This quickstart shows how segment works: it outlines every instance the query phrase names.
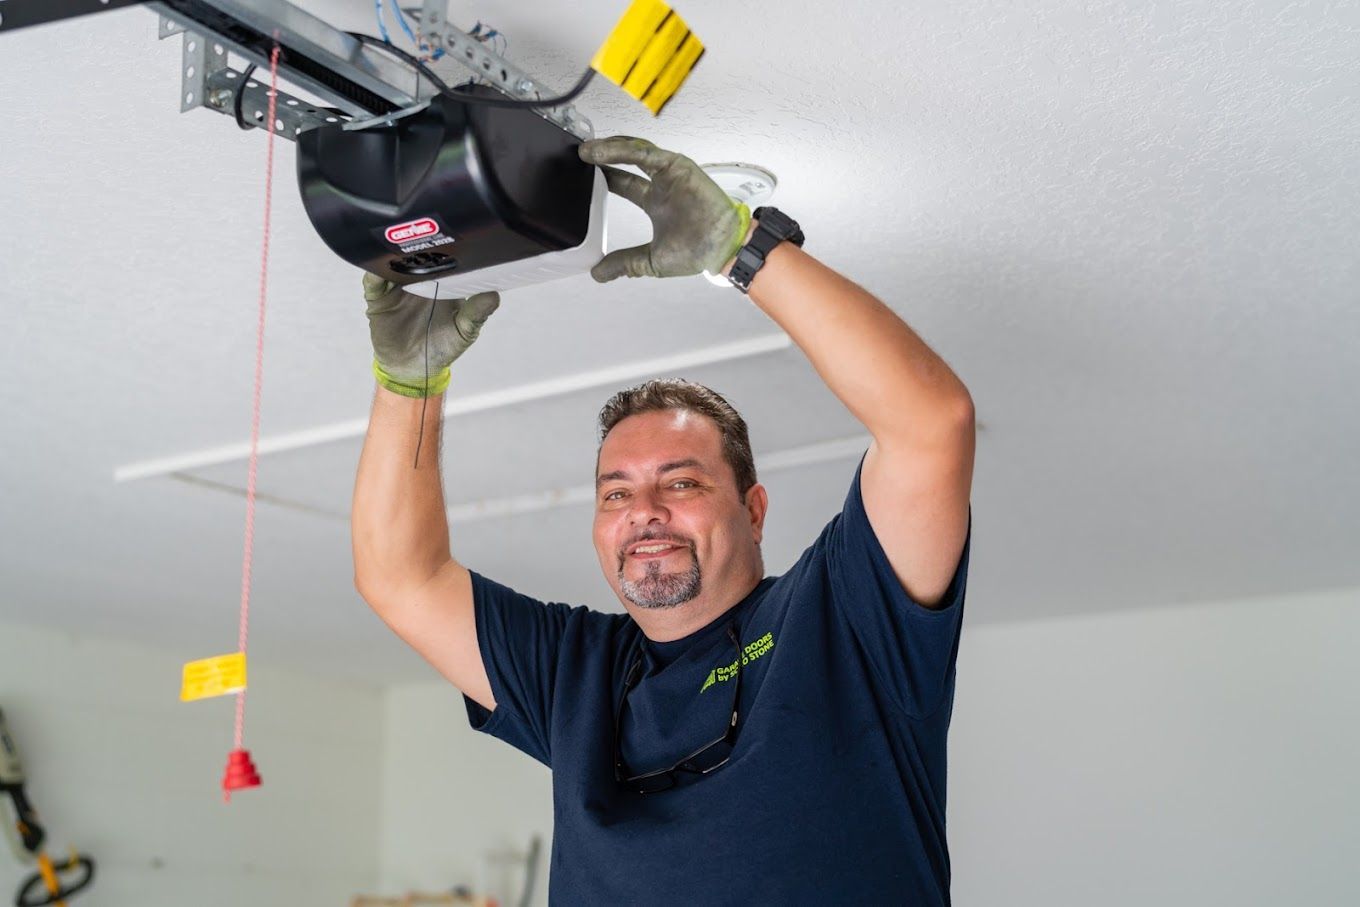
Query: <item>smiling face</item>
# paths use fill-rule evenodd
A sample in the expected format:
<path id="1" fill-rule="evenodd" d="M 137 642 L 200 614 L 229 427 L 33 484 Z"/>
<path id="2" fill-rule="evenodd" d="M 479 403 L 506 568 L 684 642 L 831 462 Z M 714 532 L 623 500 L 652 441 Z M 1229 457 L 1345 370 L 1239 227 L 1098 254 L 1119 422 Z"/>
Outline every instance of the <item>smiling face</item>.
<path id="1" fill-rule="evenodd" d="M 604 574 L 621 601 L 636 618 L 684 606 L 686 620 L 671 623 L 673 628 L 701 626 L 747 595 L 763 574 L 760 546 L 766 503 L 764 488 L 756 484 L 743 496 L 738 490 L 733 468 L 723 456 L 721 432 L 710 418 L 690 411 L 673 409 L 640 413 L 623 419 L 611 429 L 599 450 L 594 541 Z"/>

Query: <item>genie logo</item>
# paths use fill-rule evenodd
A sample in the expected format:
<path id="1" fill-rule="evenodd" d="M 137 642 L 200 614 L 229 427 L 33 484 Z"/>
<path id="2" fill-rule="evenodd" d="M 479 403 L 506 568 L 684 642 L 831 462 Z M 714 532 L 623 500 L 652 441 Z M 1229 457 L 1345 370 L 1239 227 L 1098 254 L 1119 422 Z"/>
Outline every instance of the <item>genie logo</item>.
<path id="1" fill-rule="evenodd" d="M 384 234 L 388 242 L 398 245 L 403 244 L 439 233 L 441 227 L 431 218 L 423 218 L 407 222 L 388 227 Z"/>

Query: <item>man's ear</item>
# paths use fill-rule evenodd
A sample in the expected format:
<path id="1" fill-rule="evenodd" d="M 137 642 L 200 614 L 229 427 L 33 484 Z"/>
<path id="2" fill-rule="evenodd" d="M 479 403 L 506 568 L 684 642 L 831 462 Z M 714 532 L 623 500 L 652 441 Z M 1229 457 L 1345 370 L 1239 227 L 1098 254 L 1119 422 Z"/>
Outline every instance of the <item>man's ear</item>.
<path id="1" fill-rule="evenodd" d="M 764 486 L 757 483 L 746 492 L 745 504 L 751 523 L 755 544 L 762 543 L 763 531 L 763 525 L 768 507 L 768 497 Z"/>

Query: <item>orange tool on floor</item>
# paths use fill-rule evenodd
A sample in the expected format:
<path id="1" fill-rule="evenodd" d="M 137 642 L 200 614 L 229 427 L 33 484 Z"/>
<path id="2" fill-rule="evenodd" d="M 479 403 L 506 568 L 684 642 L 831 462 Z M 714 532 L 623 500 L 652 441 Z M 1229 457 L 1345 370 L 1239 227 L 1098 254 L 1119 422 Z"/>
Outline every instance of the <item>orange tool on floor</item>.
<path id="1" fill-rule="evenodd" d="M 15 852 L 23 862 L 36 861 L 39 869 L 27 878 L 20 887 L 14 902 L 17 907 L 45 907 L 50 904 L 64 907 L 67 899 L 89 887 L 94 878 L 94 860 L 73 850 L 64 861 L 54 862 L 43 849 L 46 833 L 24 791 L 25 778 L 18 752 L 5 722 L 3 712 L 0 712 L 0 795 L 8 795 L 14 806 L 13 841 Z"/>

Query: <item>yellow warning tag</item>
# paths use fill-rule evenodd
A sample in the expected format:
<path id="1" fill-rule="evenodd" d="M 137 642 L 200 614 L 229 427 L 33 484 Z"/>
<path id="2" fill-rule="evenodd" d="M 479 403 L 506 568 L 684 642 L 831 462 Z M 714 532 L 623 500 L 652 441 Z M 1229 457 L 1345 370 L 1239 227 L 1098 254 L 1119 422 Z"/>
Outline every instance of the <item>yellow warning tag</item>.
<path id="1" fill-rule="evenodd" d="M 676 92 L 703 53 L 704 47 L 681 18 L 662 0 L 633 0 L 591 61 L 591 67 L 645 105 L 655 116 Z"/>
<path id="2" fill-rule="evenodd" d="M 186 663 L 183 667 L 182 685 L 180 699 L 185 702 L 235 693 L 246 688 L 246 656 L 242 651 Z"/>

